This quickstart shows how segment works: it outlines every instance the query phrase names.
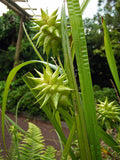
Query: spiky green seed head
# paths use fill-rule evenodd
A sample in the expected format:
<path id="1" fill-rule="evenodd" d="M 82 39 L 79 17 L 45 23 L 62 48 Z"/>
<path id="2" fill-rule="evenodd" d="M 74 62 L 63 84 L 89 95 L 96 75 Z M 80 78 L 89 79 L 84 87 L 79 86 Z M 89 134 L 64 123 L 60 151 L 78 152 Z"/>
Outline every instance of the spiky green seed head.
<path id="1" fill-rule="evenodd" d="M 62 47 L 61 40 L 61 25 L 59 21 L 57 19 L 57 15 L 58 17 L 57 13 L 58 9 L 56 10 L 49 16 L 48 13 L 47 13 L 41 9 L 41 19 L 33 19 L 33 22 L 37 24 L 38 25 L 33 28 L 34 29 L 39 32 L 37 33 L 36 34 L 33 38 L 33 40 L 37 39 L 37 41 L 36 46 L 39 47 L 42 45 L 44 45 L 43 53 L 46 53 L 47 55 L 48 56 L 51 50 L 52 50 L 52 51 L 55 57 L 59 52 L 59 49 L 60 51 Z"/>
<path id="2" fill-rule="evenodd" d="M 41 106 L 42 107 L 47 104 L 49 104 L 54 108 L 52 109 L 57 110 L 58 105 L 68 106 L 72 104 L 71 103 L 69 97 L 71 93 L 72 89 L 68 87 L 66 75 L 64 74 L 60 75 L 60 68 L 59 66 L 53 74 L 53 72 L 47 63 L 46 69 L 44 68 L 42 73 L 36 70 L 36 71 L 39 76 L 38 78 L 32 77 L 28 77 L 33 81 L 34 81 L 36 85 L 33 89 L 39 91 L 37 97 L 36 95 L 37 102 L 40 102 Z"/>
<path id="3" fill-rule="evenodd" d="M 111 127 L 113 123 L 114 125 L 116 122 L 120 122 L 120 116 L 119 118 L 120 114 L 120 107 L 119 107 L 113 103 L 115 102 L 113 101 L 109 103 L 108 104 L 108 100 L 107 96 L 104 102 L 103 102 L 99 100 L 99 104 L 97 104 L 97 117 L 99 121 L 101 121 L 102 126 L 106 126 L 107 129 L 107 126 Z"/>

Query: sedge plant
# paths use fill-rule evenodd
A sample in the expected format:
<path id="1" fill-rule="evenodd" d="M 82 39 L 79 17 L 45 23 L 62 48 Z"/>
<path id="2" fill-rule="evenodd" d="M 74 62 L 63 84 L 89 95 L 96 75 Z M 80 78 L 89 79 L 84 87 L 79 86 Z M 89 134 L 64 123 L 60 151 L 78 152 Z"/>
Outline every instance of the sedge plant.
<path id="1" fill-rule="evenodd" d="M 31 19 L 38 25 L 33 28 L 39 31 L 32 39 L 37 39 L 37 43 L 35 46 L 29 36 L 24 26 L 24 29 L 28 38 L 36 53 L 41 61 L 29 61 L 19 65 L 12 70 L 9 75 L 7 81 L 4 93 L 2 111 L 2 132 L 5 145 L 4 122 L 8 90 L 12 80 L 17 72 L 26 65 L 33 63 L 44 64 L 43 73 L 36 70 L 38 76 L 36 77 L 30 72 L 26 73 L 23 77 L 24 82 L 25 82 L 35 97 L 36 99 L 36 103 L 39 103 L 40 107 L 45 113 L 48 117 L 55 129 L 62 143 L 60 144 L 64 146 L 62 152 L 61 160 L 71 159 L 74 160 L 78 160 L 78 156 L 80 160 L 102 160 L 100 141 L 100 138 L 117 152 L 120 152 L 119 145 L 98 125 L 97 121 L 95 101 L 94 99 L 92 82 L 88 55 L 86 42 L 85 38 L 83 22 L 82 18 L 82 14 L 87 5 L 90 0 L 84 0 L 80 7 L 79 0 L 67 0 L 67 5 L 70 22 L 68 26 L 67 22 L 65 10 L 65 1 L 63 4 L 61 15 L 61 20 L 57 21 L 57 10 L 50 16 L 45 12 L 41 9 L 41 19 Z M 79 74 L 81 93 L 79 92 L 74 73 L 74 69 L 73 60 L 75 56 L 76 58 Z M 52 49 L 53 55 L 57 57 L 60 66 L 49 64 L 48 59 L 50 51 Z M 68 127 L 70 132 L 67 139 L 63 132 L 61 122 L 61 114 Z M 36 47 L 37 46 L 38 48 L 43 44 L 43 52 L 47 54 L 47 62 L 44 61 L 42 57 L 39 53 Z M 73 142 L 77 142 L 77 155 L 72 146 Z M 107 39 L 108 35 L 107 33 L 105 41 L 106 50 L 108 50 L 109 46 Z M 61 63 L 60 56 L 61 50 L 64 58 L 64 64 Z M 105 34 L 106 32 L 105 23 L 102 24 L 105 29 Z M 111 68 L 113 75 L 116 71 Z M 115 81 L 119 84 L 119 78 Z"/>
<path id="2" fill-rule="evenodd" d="M 97 105 L 97 118 L 103 128 L 108 129 L 113 129 L 111 128 L 118 130 L 118 125 L 120 122 L 120 116 L 119 118 L 120 114 L 120 107 L 114 104 L 114 101 L 110 102 L 109 104 L 107 96 L 104 102 L 103 102 L 99 100 L 98 99 L 99 103 Z"/>

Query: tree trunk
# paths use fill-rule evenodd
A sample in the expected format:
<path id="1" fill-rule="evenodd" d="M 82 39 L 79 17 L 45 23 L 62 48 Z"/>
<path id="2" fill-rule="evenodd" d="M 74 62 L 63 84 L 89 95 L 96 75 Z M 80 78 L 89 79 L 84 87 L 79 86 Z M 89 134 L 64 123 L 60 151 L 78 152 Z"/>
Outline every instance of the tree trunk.
<path id="1" fill-rule="evenodd" d="M 16 46 L 16 50 L 14 60 L 14 66 L 13 67 L 17 66 L 19 63 L 20 50 L 22 37 L 23 33 L 23 26 L 22 25 L 23 21 L 23 17 L 21 17 L 21 20 L 19 30 L 17 42 Z"/>

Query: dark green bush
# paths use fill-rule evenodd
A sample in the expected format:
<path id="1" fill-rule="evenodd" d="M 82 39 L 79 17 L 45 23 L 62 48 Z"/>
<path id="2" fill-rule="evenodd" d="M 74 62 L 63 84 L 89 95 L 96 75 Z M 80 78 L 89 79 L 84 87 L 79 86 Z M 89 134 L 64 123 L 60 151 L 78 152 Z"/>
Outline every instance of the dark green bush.
<path id="1" fill-rule="evenodd" d="M 20 99 L 20 103 L 18 111 L 19 114 L 25 113 L 30 116 L 40 116 L 42 118 L 46 119 L 46 115 L 44 113 L 40 108 L 38 103 L 34 103 L 36 102 L 36 100 L 29 90 L 27 86 L 24 83 L 22 79 L 18 79 L 13 82 L 12 83 L 9 91 L 7 105 L 7 111 L 10 112 L 15 113 L 17 104 L 19 101 Z M 96 102 L 97 103 L 98 103 L 98 99 L 102 101 L 104 101 L 107 96 L 108 98 L 108 100 L 109 102 L 114 101 L 118 102 L 117 96 L 114 89 L 112 88 L 107 88 L 99 89 L 101 88 L 97 85 L 95 85 L 94 88 L 94 95 Z M 5 81 L 0 81 L 0 106 L 2 106 L 2 101 L 3 93 L 5 85 Z"/>
<path id="2" fill-rule="evenodd" d="M 24 82 L 22 79 L 23 78 L 18 78 L 20 79 L 17 79 L 11 83 L 11 87 L 10 85 L 11 90 L 16 90 L 17 88 L 18 87 L 26 84 Z"/>
<path id="3" fill-rule="evenodd" d="M 13 82 L 12 83 L 8 94 L 7 107 L 7 112 L 15 113 L 16 111 L 16 107 L 18 103 L 19 102 L 20 102 L 19 105 L 18 112 L 19 114 L 23 114 L 24 112 L 24 115 L 31 116 L 38 116 L 43 119 L 46 119 L 47 118 L 43 111 L 40 108 L 38 103 L 34 103 L 36 102 L 36 100 L 33 95 L 28 88 L 24 83 L 22 79 L 18 79 Z M 0 106 L 2 106 L 3 90 L 4 92 L 5 85 L 5 81 L 0 81 Z"/>
<path id="4" fill-rule="evenodd" d="M 3 91 L 5 86 L 5 81 L 0 81 L 0 95 Z"/>
<path id="5" fill-rule="evenodd" d="M 105 101 L 105 98 L 108 97 L 108 101 L 111 102 L 112 101 L 116 101 L 117 104 L 118 102 L 117 96 L 114 89 L 112 88 L 104 88 L 100 90 L 96 90 L 94 91 L 94 95 L 96 102 L 97 103 L 98 103 L 98 99 L 102 101 Z"/>
<path id="6" fill-rule="evenodd" d="M 93 88 L 94 92 L 101 90 L 100 86 L 98 85 L 94 85 Z"/>
<path id="7" fill-rule="evenodd" d="M 19 112 L 23 113 L 24 112 L 28 114 L 28 116 L 38 116 L 43 119 L 47 119 L 47 117 L 43 111 L 42 109 L 41 111 L 39 104 L 34 102 L 36 102 L 36 100 L 33 95 L 29 90 L 28 92 L 26 92 L 22 98 L 20 103 Z"/>
<path id="8" fill-rule="evenodd" d="M 5 86 L 5 81 L 0 81 L 0 106 L 2 106 L 2 103 L 3 93 Z"/>
<path id="9" fill-rule="evenodd" d="M 25 93 L 28 92 L 27 86 L 25 85 L 21 86 L 15 88 L 17 89 L 12 89 L 9 91 L 7 103 L 7 110 L 13 112 L 15 112 L 18 101 L 20 100 L 22 96 L 24 96 Z"/>
<path id="10" fill-rule="evenodd" d="M 0 81 L 5 80 L 6 80 L 8 75 L 10 71 L 13 67 L 14 62 L 14 58 L 16 49 L 16 45 L 17 41 L 19 28 L 20 22 L 20 17 L 16 15 L 13 11 L 8 11 L 7 13 L 0 17 Z M 23 33 L 23 34 L 20 51 L 19 64 L 26 61 L 36 59 L 38 59 L 38 57 L 35 53 L 24 32 Z M 34 64 L 33 65 L 25 66 L 23 70 L 20 70 L 16 76 L 16 78 L 20 78 L 21 77 L 29 71 L 33 72 L 33 68 L 42 69 L 42 65 Z M 32 29 L 29 28 L 34 25 L 33 24 L 31 21 L 25 21 L 25 26 L 30 37 L 32 38 L 34 33 Z M 43 52 L 42 47 L 39 48 L 39 49 L 40 54 L 41 53 Z M 44 54 L 43 58 L 45 56 Z"/>

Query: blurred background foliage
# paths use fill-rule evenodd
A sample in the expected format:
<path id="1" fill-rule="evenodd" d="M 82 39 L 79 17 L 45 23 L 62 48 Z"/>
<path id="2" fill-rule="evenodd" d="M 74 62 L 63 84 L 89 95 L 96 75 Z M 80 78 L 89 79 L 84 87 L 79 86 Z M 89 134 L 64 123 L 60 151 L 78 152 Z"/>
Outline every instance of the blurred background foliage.
<path id="1" fill-rule="evenodd" d="M 84 23 L 87 42 L 91 71 L 94 86 L 96 84 L 103 88 L 104 87 L 112 87 L 110 81 L 108 80 L 112 79 L 112 77 L 106 60 L 105 55 L 103 36 L 103 30 L 101 20 L 102 15 L 103 15 L 109 29 L 114 52 L 115 55 L 119 73 L 120 73 L 120 40 L 120 0 L 107 0 L 106 2 L 102 0 L 98 0 L 98 12 L 94 15 L 93 19 L 88 18 L 84 19 Z M 4 15 L 0 17 L 0 50 L 0 80 L 6 80 L 7 76 L 9 72 L 13 67 L 16 44 L 17 38 L 20 22 L 20 17 L 15 14 L 14 12 L 8 10 L 7 14 L 2 14 Z M 28 40 L 27 39 L 25 33 L 22 40 L 22 44 L 21 46 L 19 63 L 29 60 L 34 59 L 38 59 L 38 58 L 35 54 Z M 33 26 L 33 23 L 29 21 L 25 21 L 25 25 L 30 36 L 32 38 L 35 34 L 33 30 L 29 27 Z M 33 71 L 33 67 L 29 66 L 22 70 L 24 73 L 20 73 L 16 76 L 20 77 L 25 73 L 27 72 L 28 68 L 31 72 L 31 68 Z M 40 53 L 43 53 L 42 49 L 44 48 L 40 47 L 39 49 Z M 45 55 L 42 56 L 45 57 Z M 36 65 L 33 66 L 36 67 Z M 74 69 L 77 70 L 77 68 Z"/>
<path id="2" fill-rule="evenodd" d="M 106 0 L 108 1 L 99 0 L 98 3 L 98 12 L 94 15 L 93 19 L 85 19 L 84 22 L 86 36 L 88 48 L 88 50 L 90 61 L 91 71 L 93 82 L 93 84 L 96 84 L 103 88 L 104 87 L 112 87 L 110 81 L 112 78 L 107 62 L 105 55 L 104 45 L 103 34 L 103 30 L 101 21 L 101 17 L 103 16 L 105 20 L 108 27 L 109 32 L 110 30 L 110 35 L 115 56 L 119 74 L 120 72 L 120 17 L 120 0 Z"/>
<path id="3" fill-rule="evenodd" d="M 14 58 L 16 49 L 17 38 L 19 29 L 20 21 L 20 17 L 16 15 L 13 11 L 9 10 L 7 13 L 0 17 L 0 54 L 0 80 L 6 80 L 7 77 L 9 72 L 13 67 L 14 62 Z M 26 61 L 34 59 L 38 59 L 38 58 L 34 52 L 34 51 L 29 42 L 25 34 L 23 34 L 23 37 L 20 52 L 19 64 Z M 19 78 L 24 74 L 30 70 L 30 71 L 34 69 L 32 68 L 36 68 L 40 69 L 40 66 L 35 65 L 31 66 L 32 65 L 25 67 L 24 70 L 21 71 L 17 74 L 17 78 Z M 32 37 L 33 37 L 34 32 L 33 34 L 32 28 L 31 30 L 30 27 L 33 26 L 33 23 L 29 21 L 26 21 L 25 24 L 27 30 L 31 38 Z M 42 46 L 40 49 L 40 52 L 42 52 Z"/>
<path id="4" fill-rule="evenodd" d="M 118 73 L 120 74 L 120 0 L 98 0 L 98 10 L 92 19 L 88 18 L 84 19 L 85 32 L 86 36 L 91 72 L 94 88 L 96 103 L 98 99 L 104 101 L 106 96 L 111 101 L 115 100 L 118 102 L 117 97 L 111 82 L 112 76 L 108 66 L 107 61 L 105 55 L 103 29 L 101 19 L 102 15 L 103 16 L 107 24 L 110 34 L 113 49 L 115 56 L 118 69 Z M 16 15 L 13 11 L 8 11 L 7 13 L 0 17 L 0 82 L 0 107 L 1 105 L 2 95 L 6 79 L 10 70 L 13 68 L 16 45 L 19 28 L 20 22 L 20 17 Z M 8 102 L 7 108 L 8 107 L 10 111 L 15 112 L 14 108 L 17 104 L 21 97 L 23 97 L 20 104 L 20 112 L 27 111 L 32 115 L 40 114 L 39 112 L 39 108 L 38 104 L 34 104 L 32 95 L 30 93 L 24 83 L 20 77 L 29 71 L 34 73 L 34 67 L 38 70 L 42 71 L 42 65 L 33 64 L 35 65 L 26 66 L 22 71 L 19 71 L 17 75 L 16 80 L 11 87 L 9 95 Z M 38 59 L 25 34 L 23 36 L 22 43 L 20 51 L 20 56 L 19 63 L 21 63 L 33 59 Z M 31 39 L 35 34 L 33 30 L 30 27 L 34 25 L 32 22 L 26 20 L 25 25 Z M 77 73 L 76 63 L 74 60 L 76 78 L 78 78 Z M 43 54 L 43 48 L 41 46 L 38 51 Z M 46 60 L 45 54 L 43 57 Z M 31 108 L 35 108 L 32 111 Z M 60 56 L 62 56 L 62 52 L 61 54 Z"/>

